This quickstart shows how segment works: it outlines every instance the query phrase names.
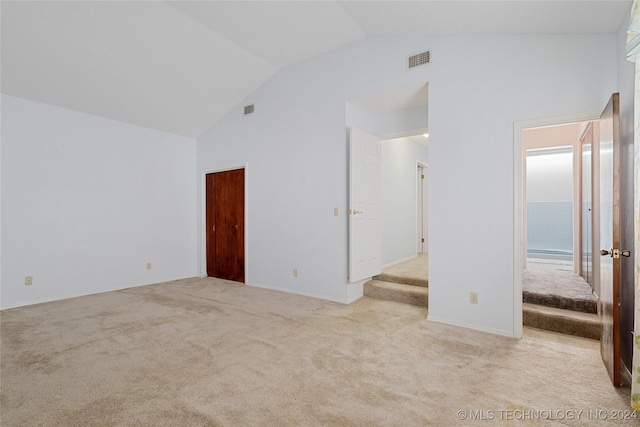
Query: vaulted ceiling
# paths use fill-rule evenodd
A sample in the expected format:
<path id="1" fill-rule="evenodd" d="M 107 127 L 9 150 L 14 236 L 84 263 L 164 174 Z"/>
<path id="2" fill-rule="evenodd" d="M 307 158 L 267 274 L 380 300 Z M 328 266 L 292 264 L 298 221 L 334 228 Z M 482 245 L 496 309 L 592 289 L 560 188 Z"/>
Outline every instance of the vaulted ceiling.
<path id="1" fill-rule="evenodd" d="M 190 137 L 198 137 L 279 70 L 325 52 L 370 36 L 419 36 L 461 34 L 561 34 L 616 33 L 632 1 L 517 0 L 503 1 L 237 1 L 4 1 L 0 3 L 1 25 L 1 89 L 3 93 Z"/>

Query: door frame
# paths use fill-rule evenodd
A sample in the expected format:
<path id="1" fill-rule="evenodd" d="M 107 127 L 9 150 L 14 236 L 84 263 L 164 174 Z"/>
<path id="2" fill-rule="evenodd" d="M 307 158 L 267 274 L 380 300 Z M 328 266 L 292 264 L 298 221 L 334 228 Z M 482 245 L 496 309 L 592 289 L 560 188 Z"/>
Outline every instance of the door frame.
<path id="1" fill-rule="evenodd" d="M 594 262 L 595 253 L 594 252 L 594 214 L 595 210 L 593 204 L 595 199 L 594 194 L 594 186 L 595 153 L 594 148 L 600 148 L 595 144 L 596 126 L 596 121 L 590 121 L 585 128 L 580 137 L 578 142 L 580 159 L 579 166 L 579 178 L 580 183 L 579 200 L 579 234 L 580 266 L 578 274 L 585 279 L 590 286 L 595 295 Z M 590 222 L 585 225 L 584 208 L 585 199 L 584 184 L 584 177 L 586 169 L 584 166 L 585 145 L 590 145 L 589 191 L 589 200 L 591 204 L 590 213 Z M 584 251 L 585 243 L 590 250 L 591 260 L 586 260 Z M 587 236 L 591 236 L 591 242 L 584 242 L 585 230 L 588 228 Z M 585 269 L 585 265 L 591 266 L 586 277 L 584 277 Z"/>
<path id="2" fill-rule="evenodd" d="M 417 172 L 421 167 L 426 178 L 417 177 L 418 184 L 416 189 L 417 195 L 416 229 L 419 233 L 423 234 L 425 229 L 427 230 L 425 242 L 422 246 L 422 252 L 417 251 L 417 255 L 421 253 L 428 253 L 428 241 L 429 243 L 428 234 L 429 233 L 428 222 L 428 165 L 418 160 L 416 162 L 416 166 Z M 420 201 L 422 201 L 422 206 L 420 206 Z M 420 229 L 420 225 L 422 225 L 422 229 Z M 422 212 L 422 217 L 419 216 Z"/>
<path id="3" fill-rule="evenodd" d="M 200 183 L 200 231 L 199 235 L 200 239 L 199 273 L 200 277 L 207 277 L 206 226 L 206 175 L 214 173 L 223 172 L 240 169 L 244 169 L 244 204 L 245 206 L 244 213 L 244 285 L 250 284 L 248 274 L 249 269 L 248 266 L 249 262 L 248 251 L 248 237 L 249 233 L 248 216 L 248 178 L 248 162 L 243 165 L 213 169 L 201 170 Z"/>
<path id="4" fill-rule="evenodd" d="M 600 113 L 577 114 L 520 121 L 514 122 L 513 131 L 513 248 L 513 338 L 522 338 L 523 324 L 522 282 L 523 272 L 523 266 L 526 255 L 524 232 L 524 211 L 523 207 L 526 182 L 523 178 L 524 168 L 524 154 L 522 139 L 522 131 L 528 128 L 558 125 L 574 122 L 599 120 Z"/>

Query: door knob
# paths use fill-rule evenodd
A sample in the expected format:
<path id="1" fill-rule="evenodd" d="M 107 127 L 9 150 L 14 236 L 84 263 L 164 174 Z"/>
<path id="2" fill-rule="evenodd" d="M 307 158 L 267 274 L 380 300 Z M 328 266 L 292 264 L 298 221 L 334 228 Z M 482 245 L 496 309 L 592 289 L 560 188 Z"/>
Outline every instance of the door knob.
<path id="1" fill-rule="evenodd" d="M 629 257 L 631 255 L 629 250 L 625 250 L 613 249 L 607 250 L 601 249 L 600 252 L 601 256 L 609 255 L 613 258 L 617 258 L 616 259 L 620 258 L 620 256 Z"/>

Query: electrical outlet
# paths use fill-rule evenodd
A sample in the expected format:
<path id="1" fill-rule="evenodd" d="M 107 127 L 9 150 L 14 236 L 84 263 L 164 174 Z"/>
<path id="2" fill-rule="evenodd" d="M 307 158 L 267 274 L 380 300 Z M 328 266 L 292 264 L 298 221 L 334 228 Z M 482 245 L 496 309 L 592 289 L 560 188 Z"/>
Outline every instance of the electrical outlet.
<path id="1" fill-rule="evenodd" d="M 471 292 L 470 295 L 470 303 L 473 304 L 478 304 L 478 294 L 475 292 Z"/>
<path id="2" fill-rule="evenodd" d="M 334 216 L 339 216 L 339 209 L 340 208 L 336 207 L 334 209 Z"/>
<path id="3" fill-rule="evenodd" d="M 293 270 L 293 275 L 294 277 L 298 277 L 298 270 L 299 269 L 295 268 Z"/>
<path id="4" fill-rule="evenodd" d="M 26 276 L 25 279 L 25 286 L 31 286 L 33 283 L 33 277 L 31 276 Z"/>
<path id="5" fill-rule="evenodd" d="M 151 270 L 152 266 L 151 262 L 147 262 L 146 264 L 146 268 L 147 270 Z"/>

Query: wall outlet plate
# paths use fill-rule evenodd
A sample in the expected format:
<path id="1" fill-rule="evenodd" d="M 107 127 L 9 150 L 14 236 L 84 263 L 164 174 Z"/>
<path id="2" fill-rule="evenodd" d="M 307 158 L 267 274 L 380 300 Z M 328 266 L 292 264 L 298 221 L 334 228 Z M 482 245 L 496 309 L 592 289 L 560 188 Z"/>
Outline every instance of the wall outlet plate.
<path id="1" fill-rule="evenodd" d="M 473 304 L 478 304 L 478 294 L 475 292 L 471 292 L 470 295 L 470 303 Z"/>
<path id="2" fill-rule="evenodd" d="M 25 286 L 31 286 L 33 283 L 33 277 L 31 276 L 26 276 L 25 279 Z"/>

